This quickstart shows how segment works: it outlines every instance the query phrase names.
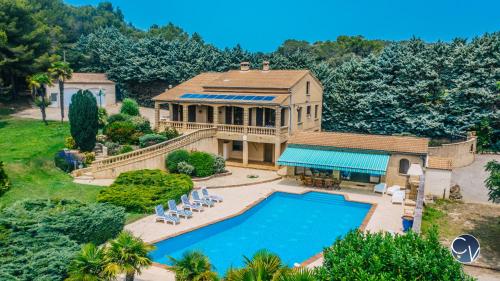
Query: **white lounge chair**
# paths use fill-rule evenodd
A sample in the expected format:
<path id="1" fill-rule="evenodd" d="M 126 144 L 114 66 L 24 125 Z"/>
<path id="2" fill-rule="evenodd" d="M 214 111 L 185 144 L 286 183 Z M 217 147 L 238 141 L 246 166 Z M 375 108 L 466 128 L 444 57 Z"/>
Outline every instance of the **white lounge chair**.
<path id="1" fill-rule="evenodd" d="M 376 185 L 375 184 L 373 192 L 376 193 L 374 192 L 382 193 L 383 196 L 385 194 L 387 190 L 387 186 L 386 183 L 380 183 Z"/>
<path id="2" fill-rule="evenodd" d="M 186 218 L 192 217 L 192 213 L 193 214 L 191 211 L 187 210 L 178 209 L 175 200 L 169 200 L 168 203 L 168 213 L 175 216 L 180 217 L 182 216 Z"/>
<path id="3" fill-rule="evenodd" d="M 400 191 L 395 191 L 392 196 L 391 202 L 394 204 L 403 204 L 405 197 L 405 191 L 398 190 Z"/>
<path id="4" fill-rule="evenodd" d="M 223 197 L 218 195 L 209 194 L 208 190 L 205 188 L 203 188 L 201 189 L 204 199 L 209 199 L 216 202 L 221 202 L 223 201 Z"/>
<path id="5" fill-rule="evenodd" d="M 165 223 L 169 223 L 169 222 L 175 225 L 179 223 L 181 223 L 180 222 L 179 218 L 172 216 L 166 213 L 165 213 L 164 209 L 162 205 L 159 205 L 155 207 L 155 221 L 162 221 Z"/>
<path id="6" fill-rule="evenodd" d="M 204 205 L 202 206 L 213 207 L 215 202 L 210 199 L 201 198 L 196 190 L 194 190 L 191 192 L 191 196 L 192 198 L 194 203 Z"/>
<path id="7" fill-rule="evenodd" d="M 396 191 L 397 191 L 401 190 L 401 186 L 397 185 L 392 185 L 394 186 L 389 187 L 386 192 L 386 194 L 391 195 Z"/>
<path id="8" fill-rule="evenodd" d="M 190 202 L 187 196 L 188 195 L 182 195 L 181 198 L 182 204 L 183 202 L 182 208 L 184 209 L 188 209 L 191 211 L 196 211 L 200 212 L 204 210 L 204 209 L 202 205 L 195 202 L 193 203 Z"/>

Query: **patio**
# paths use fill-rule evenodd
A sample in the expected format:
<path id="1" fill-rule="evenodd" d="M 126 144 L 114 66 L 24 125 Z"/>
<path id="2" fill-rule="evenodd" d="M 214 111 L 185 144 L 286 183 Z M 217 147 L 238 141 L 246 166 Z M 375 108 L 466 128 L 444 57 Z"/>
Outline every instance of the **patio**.
<path id="1" fill-rule="evenodd" d="M 223 196 L 225 200 L 212 208 L 205 208 L 204 212 L 194 214 L 193 218 L 186 220 L 182 220 L 180 224 L 175 226 L 154 222 L 154 216 L 152 215 L 130 224 L 124 227 L 147 242 L 153 243 L 181 233 L 189 231 L 233 216 L 243 212 L 275 191 L 281 191 L 293 193 L 302 193 L 308 191 L 319 191 L 316 189 L 304 188 L 298 181 L 292 180 L 280 180 L 266 183 L 237 187 L 221 188 L 213 189 L 213 193 Z M 362 190 L 344 188 L 340 191 L 322 191 L 332 193 L 345 195 L 349 200 L 360 201 L 377 204 L 373 213 L 366 226 L 365 230 L 374 232 L 383 230 L 397 232 L 401 232 L 401 217 L 403 210 L 402 205 L 393 205 L 390 201 L 390 197 Z M 174 274 L 166 270 L 154 266 L 149 269 L 145 270 L 138 280 L 175 280 Z M 315 266 L 321 264 L 322 260 L 320 257 L 307 266 Z"/>

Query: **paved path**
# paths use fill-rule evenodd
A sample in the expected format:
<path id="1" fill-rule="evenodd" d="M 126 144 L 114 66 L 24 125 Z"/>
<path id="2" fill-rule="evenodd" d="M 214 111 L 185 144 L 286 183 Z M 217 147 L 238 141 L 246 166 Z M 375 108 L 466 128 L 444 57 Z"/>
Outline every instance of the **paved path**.
<path id="1" fill-rule="evenodd" d="M 214 208 L 206 208 L 204 212 L 194 214 L 193 218 L 187 220 L 183 219 L 181 223 L 175 226 L 158 222 L 154 222 L 154 216 L 149 216 L 128 225 L 124 227 L 147 242 L 152 242 L 163 239 L 168 236 L 185 231 L 191 230 L 199 226 L 225 218 L 236 214 L 244 210 L 249 206 L 253 205 L 256 201 L 267 196 L 271 191 L 283 191 L 295 193 L 300 193 L 310 189 L 305 188 L 301 186 L 294 180 L 281 180 L 268 183 L 239 187 L 213 189 L 212 193 L 222 195 L 225 199 L 223 203 L 216 204 Z M 366 229 L 374 232 L 383 230 L 387 230 L 397 232 L 401 232 L 401 217 L 403 209 L 401 205 L 395 205 L 391 204 L 389 196 L 384 196 L 365 191 L 353 189 L 354 190 L 343 189 L 342 192 L 332 192 L 348 195 L 351 200 L 364 201 L 366 202 L 377 203 L 377 207 L 367 225 Z M 174 273 L 154 266 L 144 271 L 138 280 L 175 280 Z M 315 266 L 322 263 L 320 259 L 310 265 Z"/>
<path id="2" fill-rule="evenodd" d="M 477 154 L 474 162 L 468 166 L 454 169 L 452 173 L 452 185 L 457 184 L 461 187 L 461 192 L 463 196 L 463 200 L 466 202 L 485 203 L 491 203 L 488 199 L 488 190 L 485 185 L 484 181 L 490 175 L 484 168 L 487 162 L 494 159 L 500 162 L 500 155 Z"/>

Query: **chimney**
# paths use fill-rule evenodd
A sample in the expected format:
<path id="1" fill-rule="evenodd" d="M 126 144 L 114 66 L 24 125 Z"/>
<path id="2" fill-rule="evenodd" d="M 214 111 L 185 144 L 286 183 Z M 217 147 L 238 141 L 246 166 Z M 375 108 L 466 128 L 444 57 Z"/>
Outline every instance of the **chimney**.
<path id="1" fill-rule="evenodd" d="M 262 65 L 263 67 L 262 66 L 262 71 L 269 71 L 269 67 L 270 65 L 269 61 L 263 61 Z"/>
<path id="2" fill-rule="evenodd" d="M 250 63 L 248 62 L 240 62 L 240 70 L 243 71 L 248 71 L 250 68 Z"/>

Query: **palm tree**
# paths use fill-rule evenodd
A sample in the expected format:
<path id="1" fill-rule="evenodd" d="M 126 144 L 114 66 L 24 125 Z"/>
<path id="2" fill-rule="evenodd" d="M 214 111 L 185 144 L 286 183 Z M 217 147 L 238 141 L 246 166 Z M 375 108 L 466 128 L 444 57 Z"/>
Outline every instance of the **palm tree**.
<path id="1" fill-rule="evenodd" d="M 40 107 L 42 115 L 42 119 L 45 124 L 48 125 L 46 118 L 46 113 L 45 109 L 46 107 L 46 86 L 52 85 L 52 81 L 47 73 L 38 73 L 27 78 L 28 87 L 30 88 L 35 99 L 38 97 L 40 98 Z"/>
<path id="2" fill-rule="evenodd" d="M 245 263 L 245 267 L 240 269 L 230 269 L 227 274 L 225 280 L 230 281 L 272 281 L 277 280 L 290 269 L 284 266 L 279 256 L 276 255 L 266 250 L 261 250 L 256 252 L 252 258 L 244 257 Z"/>
<path id="3" fill-rule="evenodd" d="M 307 268 L 301 267 L 302 268 L 291 269 L 287 271 L 280 275 L 277 279 L 279 281 L 313 281 L 317 280 L 313 270 Z"/>
<path id="4" fill-rule="evenodd" d="M 133 281 L 134 279 L 135 273 L 140 273 L 142 268 L 149 267 L 152 263 L 151 259 L 148 256 L 148 252 L 154 249 L 154 247 L 144 242 L 140 238 L 134 237 L 130 232 L 124 231 L 119 234 L 117 238 L 111 241 L 106 253 L 107 259 L 110 263 L 109 267 L 111 271 L 118 271 L 126 274 L 125 281 Z"/>
<path id="5" fill-rule="evenodd" d="M 63 122 L 64 118 L 64 83 L 66 79 L 70 79 L 72 76 L 73 71 L 70 67 L 69 63 L 61 61 L 58 61 L 53 63 L 52 62 L 51 66 L 48 71 L 55 80 L 57 80 L 59 87 L 59 92 L 60 96 L 59 100 L 60 102 L 61 118 L 61 122 Z"/>
<path id="6" fill-rule="evenodd" d="M 183 254 L 182 258 L 178 260 L 171 257 L 169 257 L 172 263 L 172 268 L 176 275 L 176 281 L 211 281 L 218 280 L 217 274 L 212 271 L 212 266 L 207 256 L 202 253 L 198 251 L 188 251 Z"/>
<path id="7" fill-rule="evenodd" d="M 117 273 L 112 267 L 109 267 L 106 260 L 104 248 L 98 247 L 91 243 L 84 245 L 81 250 L 70 264 L 69 269 L 69 276 L 65 281 L 86 281 L 113 280 Z"/>

